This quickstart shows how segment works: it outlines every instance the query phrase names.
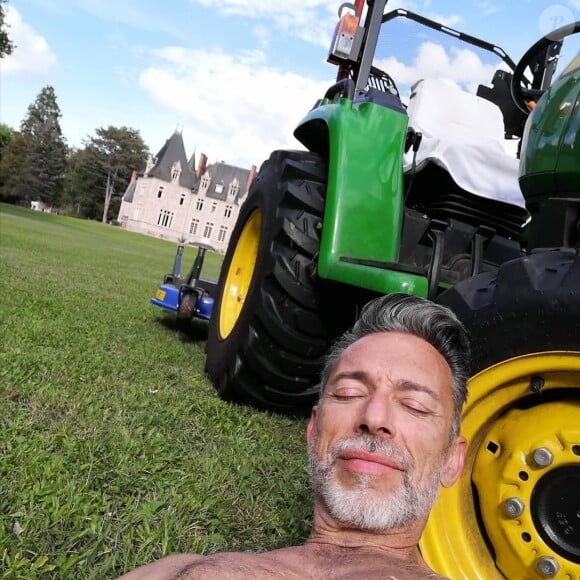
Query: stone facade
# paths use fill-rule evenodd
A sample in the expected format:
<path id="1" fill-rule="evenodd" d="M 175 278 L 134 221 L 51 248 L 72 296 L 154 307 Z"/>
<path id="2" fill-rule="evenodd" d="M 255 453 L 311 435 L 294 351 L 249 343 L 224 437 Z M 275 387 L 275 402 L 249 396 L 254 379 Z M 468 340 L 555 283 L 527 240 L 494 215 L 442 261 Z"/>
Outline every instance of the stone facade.
<path id="1" fill-rule="evenodd" d="M 225 252 L 240 209 L 256 173 L 256 166 L 244 169 L 221 162 L 208 165 L 206 156 L 202 153 L 196 167 L 195 154 L 187 161 L 182 136 L 176 131 L 167 141 L 156 157 L 150 159 L 144 173 L 139 176 L 135 173 L 122 199 L 118 219 L 121 225 L 129 230 L 173 241 L 182 241 L 192 245 L 203 244 L 220 253 Z"/>

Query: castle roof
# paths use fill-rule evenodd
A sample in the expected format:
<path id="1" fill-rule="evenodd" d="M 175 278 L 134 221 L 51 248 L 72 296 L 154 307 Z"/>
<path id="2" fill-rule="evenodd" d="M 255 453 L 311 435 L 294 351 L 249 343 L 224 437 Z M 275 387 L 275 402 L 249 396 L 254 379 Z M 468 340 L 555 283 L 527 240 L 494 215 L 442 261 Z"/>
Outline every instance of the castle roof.
<path id="1" fill-rule="evenodd" d="M 208 165 L 206 172 L 210 179 L 210 185 L 207 191 L 206 196 L 210 198 L 218 199 L 223 201 L 227 199 L 230 184 L 236 181 L 239 187 L 235 200 L 236 201 L 247 193 L 246 188 L 250 172 L 249 170 L 227 164 L 223 162 Z"/>
<path id="2" fill-rule="evenodd" d="M 172 172 L 174 167 L 179 163 L 180 173 L 178 180 L 179 185 L 190 189 L 194 187 L 196 180 L 195 170 L 191 166 L 187 159 L 182 136 L 180 132 L 175 131 L 159 151 L 155 159 L 155 165 L 148 171 L 148 175 L 167 181 L 172 181 Z"/>

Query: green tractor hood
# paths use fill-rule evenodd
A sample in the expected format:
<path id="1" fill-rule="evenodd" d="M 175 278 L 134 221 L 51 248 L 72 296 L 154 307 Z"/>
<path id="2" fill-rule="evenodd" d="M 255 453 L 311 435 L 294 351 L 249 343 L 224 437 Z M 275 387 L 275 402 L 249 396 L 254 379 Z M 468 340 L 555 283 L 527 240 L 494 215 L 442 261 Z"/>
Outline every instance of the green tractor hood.
<path id="1" fill-rule="evenodd" d="M 577 55 L 559 78 L 538 102 L 528 121 L 522 145 L 520 172 L 520 186 L 527 201 L 533 202 L 556 193 L 566 197 L 580 198 L 580 55 Z"/>

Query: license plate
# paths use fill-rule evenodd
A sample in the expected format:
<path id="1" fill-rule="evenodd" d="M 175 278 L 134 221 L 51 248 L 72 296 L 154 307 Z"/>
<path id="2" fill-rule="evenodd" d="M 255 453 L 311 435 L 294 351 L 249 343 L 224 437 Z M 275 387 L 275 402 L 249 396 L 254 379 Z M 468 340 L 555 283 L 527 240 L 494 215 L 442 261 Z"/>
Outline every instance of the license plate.
<path id="1" fill-rule="evenodd" d="M 166 295 L 166 291 L 159 289 L 158 289 L 155 294 L 155 297 L 159 300 L 163 301 Z"/>

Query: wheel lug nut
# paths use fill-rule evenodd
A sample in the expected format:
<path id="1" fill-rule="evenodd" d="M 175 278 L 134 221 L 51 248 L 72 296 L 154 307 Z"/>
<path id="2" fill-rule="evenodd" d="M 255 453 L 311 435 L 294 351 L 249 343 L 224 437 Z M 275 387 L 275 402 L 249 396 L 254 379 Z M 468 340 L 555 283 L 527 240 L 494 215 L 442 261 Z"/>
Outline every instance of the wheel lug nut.
<path id="1" fill-rule="evenodd" d="M 510 518 L 515 518 L 520 516 L 523 512 L 525 508 L 525 505 L 521 499 L 516 497 L 512 498 L 509 498 L 505 501 L 503 506 L 505 514 Z"/>
<path id="2" fill-rule="evenodd" d="M 552 557 L 541 557 L 537 562 L 537 570 L 540 575 L 544 578 L 551 578 L 556 576 L 560 568 L 558 563 L 556 559 Z"/>
<path id="3" fill-rule="evenodd" d="M 552 464 L 554 458 L 552 452 L 544 447 L 535 449 L 532 454 L 532 460 L 537 466 L 542 468 L 547 467 Z"/>

